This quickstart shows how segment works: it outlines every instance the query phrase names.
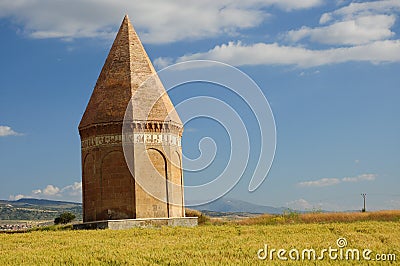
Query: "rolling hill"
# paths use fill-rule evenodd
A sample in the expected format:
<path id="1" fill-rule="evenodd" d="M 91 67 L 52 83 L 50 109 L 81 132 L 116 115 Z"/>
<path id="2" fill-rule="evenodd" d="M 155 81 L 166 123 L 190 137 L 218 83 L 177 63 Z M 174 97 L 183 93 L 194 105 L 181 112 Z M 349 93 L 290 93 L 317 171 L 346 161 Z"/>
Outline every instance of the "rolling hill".
<path id="1" fill-rule="evenodd" d="M 82 220 L 82 204 L 73 202 L 58 201 L 42 199 L 24 198 L 16 201 L 0 200 L 0 220 L 51 220 L 58 216 L 62 212 L 67 211 L 75 214 L 78 220 Z M 259 205 L 235 199 L 222 198 L 207 204 L 191 208 L 203 211 L 208 215 L 213 216 L 220 216 L 227 213 L 231 214 L 240 213 L 242 216 L 246 214 L 259 214 L 263 213 L 276 214 L 281 214 L 289 209 L 285 208 L 275 208 L 275 207 Z"/>
<path id="2" fill-rule="evenodd" d="M 78 203 L 59 201 L 48 200 L 42 199 L 25 198 L 15 201 L 0 200 L 0 220 L 52 220 L 56 217 L 61 213 L 66 211 L 75 214 L 78 220 L 82 220 L 82 204 Z"/>

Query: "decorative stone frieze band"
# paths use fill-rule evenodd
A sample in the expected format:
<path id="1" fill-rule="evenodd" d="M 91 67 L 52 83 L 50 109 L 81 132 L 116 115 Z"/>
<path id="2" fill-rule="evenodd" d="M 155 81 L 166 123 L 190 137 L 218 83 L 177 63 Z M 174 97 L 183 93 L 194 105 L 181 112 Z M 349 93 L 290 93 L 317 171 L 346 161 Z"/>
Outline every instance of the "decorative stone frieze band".
<path id="1" fill-rule="evenodd" d="M 90 137 L 82 140 L 81 145 L 82 149 L 86 149 L 94 147 L 102 146 L 107 145 L 119 145 L 123 143 L 139 143 L 143 144 L 164 145 L 169 145 L 181 147 L 181 138 L 179 135 L 168 133 L 158 133 L 154 132 L 152 133 L 140 133 L 112 135 L 103 135 Z"/>

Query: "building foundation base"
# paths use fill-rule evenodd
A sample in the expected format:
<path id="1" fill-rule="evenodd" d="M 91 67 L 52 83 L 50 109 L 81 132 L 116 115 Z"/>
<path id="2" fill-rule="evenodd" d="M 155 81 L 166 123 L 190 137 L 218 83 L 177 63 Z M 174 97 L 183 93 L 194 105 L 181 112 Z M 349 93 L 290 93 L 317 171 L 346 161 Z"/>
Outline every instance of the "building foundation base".
<path id="1" fill-rule="evenodd" d="M 112 220 L 108 220 L 89 222 L 77 224 L 72 225 L 74 230 L 102 229 L 110 229 L 115 230 L 128 229 L 138 227 L 144 228 L 149 227 L 174 226 L 190 227 L 194 227 L 198 225 L 198 217 L 177 217 L 175 218 L 150 218 L 130 219 Z"/>

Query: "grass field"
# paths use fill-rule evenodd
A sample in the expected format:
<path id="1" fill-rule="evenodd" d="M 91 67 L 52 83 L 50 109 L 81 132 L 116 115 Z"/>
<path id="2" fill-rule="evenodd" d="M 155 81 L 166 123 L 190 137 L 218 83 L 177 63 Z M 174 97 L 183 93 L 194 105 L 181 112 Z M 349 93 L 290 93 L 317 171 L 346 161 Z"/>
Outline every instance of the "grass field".
<path id="1" fill-rule="evenodd" d="M 301 261 L 301 253 L 303 249 L 314 249 L 318 258 L 322 249 L 335 248 L 344 252 L 348 249 L 371 250 L 370 258 L 374 259 L 377 254 L 396 254 L 396 260 L 373 263 L 379 265 L 399 265 L 400 256 L 400 219 L 392 213 L 392 218 L 376 221 L 372 219 L 361 221 L 355 219 L 350 222 L 338 222 L 329 220 L 325 217 L 323 222 L 282 222 L 283 219 L 289 219 L 291 215 L 273 217 L 282 220 L 276 224 L 271 224 L 270 217 L 263 216 L 255 220 L 243 220 L 239 222 L 233 222 L 214 224 L 208 224 L 194 228 L 174 228 L 168 227 L 144 229 L 139 228 L 119 231 L 104 230 L 92 231 L 35 231 L 27 233 L 13 234 L 0 234 L 0 265 L 185 265 L 361 265 L 368 265 L 373 261 L 344 260 L 330 260 L 328 254 L 324 253 L 324 260 L 309 260 Z M 292 249 L 297 249 L 300 253 L 300 261 L 291 260 L 285 261 L 279 260 L 275 252 L 272 262 L 269 258 L 262 260 L 257 258 L 258 250 L 264 248 L 266 243 L 270 249 L 284 249 L 288 252 Z M 346 247 L 339 249 L 336 242 L 338 238 L 344 238 L 348 241 Z M 325 214 L 313 214 L 317 217 Z M 300 219 L 300 215 L 291 219 Z M 284 256 L 289 257 L 287 252 Z"/>

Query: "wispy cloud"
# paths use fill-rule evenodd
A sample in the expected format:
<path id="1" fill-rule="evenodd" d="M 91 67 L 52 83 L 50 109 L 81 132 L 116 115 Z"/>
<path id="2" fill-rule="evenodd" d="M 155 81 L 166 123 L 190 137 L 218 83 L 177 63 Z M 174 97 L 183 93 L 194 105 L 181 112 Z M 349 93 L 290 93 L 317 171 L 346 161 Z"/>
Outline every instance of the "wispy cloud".
<path id="1" fill-rule="evenodd" d="M 338 184 L 342 181 L 341 180 L 337 178 L 323 178 L 318 180 L 312 181 L 306 181 L 298 183 L 299 186 L 304 187 L 319 187 L 330 186 Z"/>
<path id="2" fill-rule="evenodd" d="M 166 43 L 192 39 L 199 39 L 229 34 L 236 35 L 240 30 L 255 27 L 270 17 L 266 8 L 273 7 L 286 11 L 311 8 L 322 4 L 324 0 L 254 0 L 244 1 L 226 0 L 214 1 L 208 0 L 204 1 L 188 0 L 184 1 L 176 0 L 165 1 L 161 0 L 146 1 L 134 0 L 129 1 L 121 0 L 108 1 L 104 0 L 93 1 L 89 0 L 34 0 L 30 1 L 0 1 L 0 18 L 11 17 L 21 27 L 25 33 L 34 38 L 59 38 L 68 40 L 72 38 L 93 37 L 111 38 L 115 33 L 116 27 L 120 22 L 123 14 L 129 14 L 140 33 L 141 39 L 148 43 Z"/>
<path id="3" fill-rule="evenodd" d="M 289 31 L 286 35 L 286 39 L 292 42 L 297 42 L 308 37 L 311 41 L 325 44 L 342 45 L 357 45 L 370 43 L 374 41 L 389 39 L 396 34 L 390 28 L 395 24 L 396 18 L 394 15 L 370 15 L 356 18 L 351 20 L 339 21 L 327 26 L 311 28 L 305 26 L 300 29 Z"/>
<path id="4" fill-rule="evenodd" d="M 351 182 L 372 181 L 376 179 L 377 175 L 375 174 L 363 174 L 353 177 L 333 178 L 324 178 L 316 180 L 299 182 L 297 185 L 301 187 L 323 187 L 336 185 L 340 183 Z"/>
<path id="5" fill-rule="evenodd" d="M 284 46 L 277 43 L 259 43 L 248 45 L 238 42 L 230 42 L 226 44 L 216 46 L 208 52 L 191 54 L 183 56 L 177 59 L 176 62 L 180 62 L 199 59 L 221 61 L 235 66 L 254 65 L 293 65 L 298 67 L 305 68 L 349 62 L 369 62 L 373 63 L 396 62 L 400 62 L 400 40 L 385 40 L 357 46 L 336 48 L 321 50 L 315 50 L 297 46 Z"/>
<path id="6" fill-rule="evenodd" d="M 22 134 L 15 131 L 10 127 L 8 126 L 0 126 L 0 137 L 11 136 L 17 136 L 22 135 Z"/>
<path id="7" fill-rule="evenodd" d="M 352 182 L 369 181 L 374 181 L 376 179 L 377 175 L 373 174 L 364 174 L 354 177 L 346 177 L 342 178 L 342 182 Z"/>
<path id="8" fill-rule="evenodd" d="M 69 195 L 70 196 L 81 196 L 82 194 L 82 182 L 74 182 L 74 184 L 63 187 L 60 191 L 60 193 Z"/>
<path id="9" fill-rule="evenodd" d="M 19 194 L 15 195 L 10 195 L 9 198 L 11 200 L 18 200 L 22 198 L 41 198 L 61 200 L 68 200 L 79 201 L 82 193 L 82 182 L 74 182 L 74 184 L 66 186 L 62 188 L 52 185 L 48 185 L 42 189 L 38 189 L 32 190 L 30 194 L 28 195 Z"/>
<path id="10" fill-rule="evenodd" d="M 297 42 L 301 40 L 308 39 L 313 42 L 337 45 L 356 45 L 367 44 L 375 41 L 386 40 L 396 35 L 391 29 L 395 24 L 397 17 L 394 13 L 400 11 L 400 2 L 397 0 L 385 0 L 381 1 L 375 1 L 360 3 L 351 3 L 332 12 L 325 13 L 321 15 L 319 22 L 322 26 L 311 28 L 303 25 L 300 29 L 288 31 L 285 35 L 286 40 Z"/>
<path id="11" fill-rule="evenodd" d="M 368 62 L 373 64 L 386 63 L 395 63 L 400 62 L 400 40 L 395 38 L 396 34 L 392 29 L 396 23 L 397 13 L 400 9 L 400 0 L 386 0 L 361 3 L 351 3 L 332 12 L 323 14 L 320 19 L 320 27 L 310 27 L 305 25 L 298 29 L 294 29 L 280 35 L 282 37 L 273 42 L 244 43 L 240 41 L 233 41 L 216 45 L 207 51 L 193 52 L 174 59 L 163 57 L 155 59 L 155 64 L 161 68 L 174 63 L 190 60 L 200 59 L 221 61 L 235 66 L 282 65 L 296 66 L 302 68 L 306 68 L 350 62 Z M 326 48 L 317 47 L 313 43 L 327 44 Z"/>
<path id="12" fill-rule="evenodd" d="M 18 194 L 16 195 L 11 195 L 9 196 L 9 200 L 16 201 L 23 198 L 28 198 L 24 195 L 22 194 Z"/>
<path id="13" fill-rule="evenodd" d="M 309 210 L 313 208 L 313 205 L 306 200 L 302 198 L 300 199 L 294 200 L 286 203 L 286 206 L 291 209 L 296 210 Z"/>
<path id="14" fill-rule="evenodd" d="M 196 132 L 199 130 L 197 128 L 189 127 L 187 128 L 185 128 L 184 132 L 186 132 L 191 133 Z"/>
<path id="15" fill-rule="evenodd" d="M 378 14 L 384 14 L 392 12 L 399 11 L 400 9 L 400 1 L 396 0 L 382 0 L 380 1 L 370 1 L 355 3 L 351 3 L 332 12 L 328 12 L 323 14 L 320 19 L 320 24 L 326 24 L 332 22 L 332 21 L 349 20 L 360 17 Z"/>

